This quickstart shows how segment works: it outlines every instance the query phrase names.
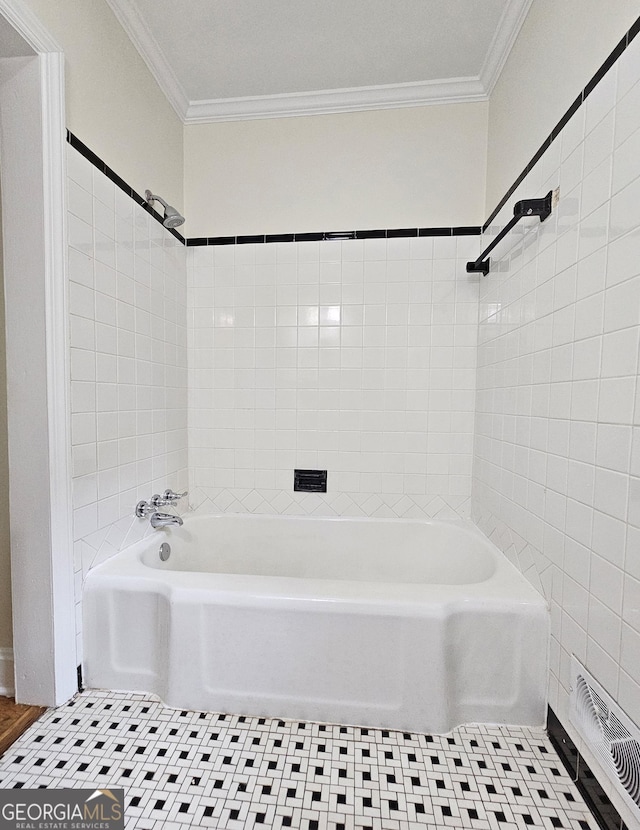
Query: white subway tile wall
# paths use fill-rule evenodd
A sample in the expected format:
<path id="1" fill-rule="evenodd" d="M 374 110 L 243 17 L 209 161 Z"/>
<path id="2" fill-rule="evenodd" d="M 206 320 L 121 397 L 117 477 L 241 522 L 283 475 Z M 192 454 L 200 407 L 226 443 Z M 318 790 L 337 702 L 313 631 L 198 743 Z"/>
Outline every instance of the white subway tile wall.
<path id="1" fill-rule="evenodd" d="M 479 237 L 460 236 L 190 247 L 188 251 L 189 345 L 189 460 L 192 506 L 204 510 L 394 516 L 457 515 L 469 513 L 475 396 L 478 276 L 465 274 L 465 262 L 479 253 Z M 328 494 L 293 493 L 294 468 L 328 470 Z"/>
<path id="2" fill-rule="evenodd" d="M 78 661 L 81 657 L 81 583 L 89 568 L 148 533 L 148 522 L 133 517 L 137 501 L 165 488 L 187 489 L 187 365 L 186 254 L 185 247 L 74 149 L 68 146 L 68 254 L 71 368 L 71 412 L 74 552 L 75 556 Z"/>
<path id="3" fill-rule="evenodd" d="M 552 623 L 550 702 L 568 730 L 569 662 L 573 652 L 636 722 L 640 723 L 640 391 L 638 364 L 640 327 L 640 38 L 635 39 L 512 198 L 534 197 L 560 186 L 560 202 L 552 217 L 543 224 L 528 221 L 496 248 L 492 272 L 481 284 L 473 509 L 478 524 L 550 600 Z M 506 224 L 512 201 L 496 219 L 490 235 Z"/>

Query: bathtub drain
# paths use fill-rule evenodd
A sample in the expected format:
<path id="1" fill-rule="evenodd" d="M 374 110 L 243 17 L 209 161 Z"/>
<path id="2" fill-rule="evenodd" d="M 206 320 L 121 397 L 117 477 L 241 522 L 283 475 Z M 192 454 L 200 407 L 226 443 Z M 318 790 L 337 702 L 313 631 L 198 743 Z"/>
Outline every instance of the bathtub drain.
<path id="1" fill-rule="evenodd" d="M 159 556 L 162 561 L 166 561 L 169 557 L 171 552 L 171 548 L 169 544 L 165 542 L 160 545 L 159 552 Z"/>

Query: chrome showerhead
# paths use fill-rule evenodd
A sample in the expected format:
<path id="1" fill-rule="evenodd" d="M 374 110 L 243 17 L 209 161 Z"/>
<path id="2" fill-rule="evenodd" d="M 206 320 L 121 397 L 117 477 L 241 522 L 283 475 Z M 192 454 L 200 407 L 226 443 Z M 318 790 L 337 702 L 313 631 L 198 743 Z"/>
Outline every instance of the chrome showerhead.
<path id="1" fill-rule="evenodd" d="M 153 194 L 150 190 L 145 190 L 145 196 L 147 203 L 151 205 L 156 200 L 160 202 L 164 208 L 164 216 L 163 223 L 164 227 L 171 229 L 181 226 L 185 222 L 185 218 L 177 211 L 177 209 L 170 205 L 161 197 Z"/>
<path id="2" fill-rule="evenodd" d="M 184 224 L 185 218 L 174 208 L 169 205 L 165 207 L 165 214 L 163 224 L 166 228 L 175 228 Z"/>

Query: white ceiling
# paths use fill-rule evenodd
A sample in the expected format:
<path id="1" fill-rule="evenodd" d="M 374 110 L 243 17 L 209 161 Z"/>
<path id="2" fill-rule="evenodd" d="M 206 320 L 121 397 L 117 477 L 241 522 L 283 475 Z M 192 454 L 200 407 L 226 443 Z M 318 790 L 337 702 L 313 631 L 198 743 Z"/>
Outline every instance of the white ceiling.
<path id="1" fill-rule="evenodd" d="M 456 101 L 486 100 L 533 0 L 319 0 L 111 0 L 107 0 L 184 123 L 344 111 Z"/>

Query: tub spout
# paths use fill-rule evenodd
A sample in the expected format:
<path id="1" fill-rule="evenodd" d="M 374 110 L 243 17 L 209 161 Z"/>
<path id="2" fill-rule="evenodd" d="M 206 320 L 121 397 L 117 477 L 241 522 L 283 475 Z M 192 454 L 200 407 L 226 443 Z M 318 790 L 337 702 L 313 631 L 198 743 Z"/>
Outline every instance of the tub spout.
<path id="1" fill-rule="evenodd" d="M 175 525 L 179 526 L 183 525 L 183 521 L 181 517 L 172 514 L 161 512 L 153 512 L 150 517 L 150 523 L 154 529 L 163 528 L 167 526 Z"/>

